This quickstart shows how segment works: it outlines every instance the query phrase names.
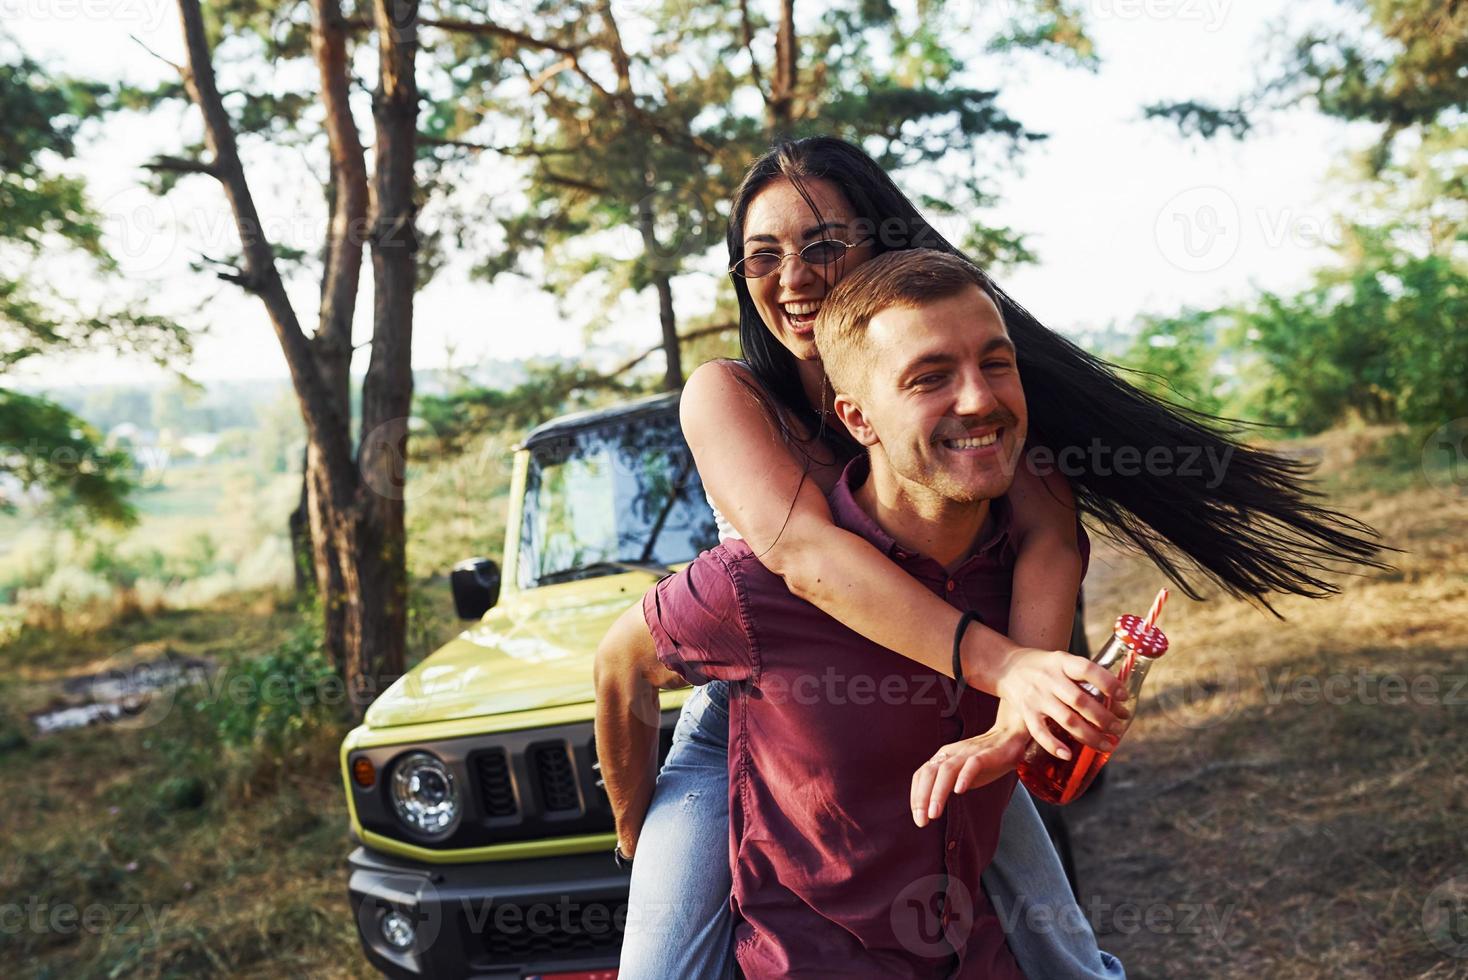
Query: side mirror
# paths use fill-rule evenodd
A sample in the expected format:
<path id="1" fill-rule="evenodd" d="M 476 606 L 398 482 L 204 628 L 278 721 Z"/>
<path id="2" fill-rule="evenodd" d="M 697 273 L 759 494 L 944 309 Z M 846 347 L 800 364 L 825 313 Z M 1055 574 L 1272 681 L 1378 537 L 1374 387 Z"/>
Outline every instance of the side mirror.
<path id="1" fill-rule="evenodd" d="M 458 617 L 465 620 L 478 620 L 497 603 L 501 585 L 501 571 L 494 561 L 484 558 L 472 558 L 458 562 L 451 571 L 451 584 L 455 607 Z"/>

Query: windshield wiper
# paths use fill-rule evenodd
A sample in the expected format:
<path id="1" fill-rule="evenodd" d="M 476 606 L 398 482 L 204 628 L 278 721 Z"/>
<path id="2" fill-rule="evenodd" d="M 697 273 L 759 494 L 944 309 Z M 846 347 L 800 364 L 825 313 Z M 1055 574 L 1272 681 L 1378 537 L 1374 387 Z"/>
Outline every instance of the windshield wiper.
<path id="1" fill-rule="evenodd" d="M 660 578 L 673 573 L 667 566 L 654 562 L 629 562 L 610 560 L 593 562 L 575 567 L 544 574 L 538 578 L 538 584 L 549 584 L 618 571 L 626 572 L 633 571 L 654 575 Z"/>

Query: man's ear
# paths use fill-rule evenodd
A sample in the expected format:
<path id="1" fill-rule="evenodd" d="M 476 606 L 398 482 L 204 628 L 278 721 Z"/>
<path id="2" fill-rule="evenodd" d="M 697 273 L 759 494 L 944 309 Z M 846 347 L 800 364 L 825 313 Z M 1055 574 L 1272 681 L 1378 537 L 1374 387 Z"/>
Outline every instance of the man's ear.
<path id="1" fill-rule="evenodd" d="M 834 400 L 833 407 L 836 413 L 851 434 L 861 445 L 870 447 L 875 445 L 880 441 L 861 408 L 851 396 L 843 393 L 837 393 Z"/>

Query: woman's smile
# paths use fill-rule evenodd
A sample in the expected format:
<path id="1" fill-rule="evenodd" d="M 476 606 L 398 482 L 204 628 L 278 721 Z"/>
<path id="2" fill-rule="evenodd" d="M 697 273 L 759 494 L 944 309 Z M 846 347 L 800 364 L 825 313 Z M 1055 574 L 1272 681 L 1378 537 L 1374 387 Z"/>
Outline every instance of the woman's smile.
<path id="1" fill-rule="evenodd" d="M 811 243 L 827 239 L 848 242 L 859 240 L 853 208 L 833 182 L 820 178 L 803 179 L 800 189 L 788 179 L 775 180 L 758 193 L 749 204 L 744 227 L 744 257 L 766 252 L 781 257 L 778 270 L 746 281 L 750 296 L 763 321 L 783 346 L 802 361 L 818 358 L 813 332 L 814 322 L 826 295 L 845 273 L 873 255 L 873 248 L 865 243 L 850 248 L 842 258 L 830 263 L 809 263 L 797 253 Z"/>

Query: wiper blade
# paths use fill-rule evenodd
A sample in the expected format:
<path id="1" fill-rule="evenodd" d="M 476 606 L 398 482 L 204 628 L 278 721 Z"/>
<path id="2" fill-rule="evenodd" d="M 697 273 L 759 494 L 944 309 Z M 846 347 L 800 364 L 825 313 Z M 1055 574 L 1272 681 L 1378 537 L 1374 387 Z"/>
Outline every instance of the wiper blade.
<path id="1" fill-rule="evenodd" d="M 538 584 L 551 584 L 561 581 L 567 581 L 582 577 L 589 577 L 611 571 L 635 571 L 654 575 L 660 578 L 673 573 L 666 565 L 652 562 L 598 561 L 541 575 L 538 580 Z"/>

